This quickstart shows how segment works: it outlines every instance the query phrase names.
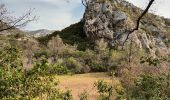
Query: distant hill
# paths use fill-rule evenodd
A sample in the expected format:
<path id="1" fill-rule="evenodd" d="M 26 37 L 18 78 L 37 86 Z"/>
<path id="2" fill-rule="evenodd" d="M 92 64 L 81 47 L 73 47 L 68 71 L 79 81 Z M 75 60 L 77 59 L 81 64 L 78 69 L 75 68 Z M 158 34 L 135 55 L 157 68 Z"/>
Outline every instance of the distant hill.
<path id="1" fill-rule="evenodd" d="M 27 32 L 30 33 L 28 34 L 34 37 L 40 37 L 48 35 L 54 32 L 54 31 L 49 30 L 45 29 L 38 29 L 40 30 L 31 31 Z"/>

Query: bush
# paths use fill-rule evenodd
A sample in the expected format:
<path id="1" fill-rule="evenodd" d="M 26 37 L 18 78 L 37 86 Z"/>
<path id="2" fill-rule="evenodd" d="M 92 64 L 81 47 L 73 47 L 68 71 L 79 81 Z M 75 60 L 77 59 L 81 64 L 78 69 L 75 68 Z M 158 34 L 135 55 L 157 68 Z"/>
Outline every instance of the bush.
<path id="1" fill-rule="evenodd" d="M 73 97 L 70 90 L 67 90 L 67 91 L 61 94 L 61 98 L 63 98 L 60 100 L 73 100 Z"/>
<path id="2" fill-rule="evenodd" d="M 110 100 L 110 98 L 112 95 L 113 91 L 113 87 L 106 82 L 102 81 L 104 80 L 100 80 L 94 83 L 95 88 L 96 86 L 99 94 L 100 94 L 99 99 L 100 100 Z"/>
<path id="3" fill-rule="evenodd" d="M 43 59 L 42 57 L 39 63 L 38 61 L 30 71 L 29 69 L 29 74 L 35 75 L 33 74 L 38 74 L 42 76 L 44 76 L 50 74 L 49 72 L 50 68 L 50 64 L 48 63 L 47 59 L 43 57 Z"/>
<path id="4" fill-rule="evenodd" d="M 0 66 L 4 68 L 10 68 L 8 69 L 13 68 L 17 68 L 21 69 L 22 67 L 22 62 L 20 58 L 21 56 L 21 51 L 18 49 L 14 47 L 10 46 L 6 46 L 0 50 Z"/>
<path id="5" fill-rule="evenodd" d="M 66 65 L 68 69 L 72 71 L 73 73 L 77 73 L 81 74 L 82 73 L 89 72 L 90 68 L 89 70 L 89 66 L 85 65 L 81 62 L 75 58 L 71 57 L 69 58 L 67 58 L 65 62 Z"/>
<path id="6" fill-rule="evenodd" d="M 47 58 L 49 57 L 49 53 L 47 51 L 43 50 L 39 51 L 38 51 L 34 53 L 34 57 L 37 59 L 43 57 L 43 55 L 46 59 Z"/>
<path id="7" fill-rule="evenodd" d="M 64 74 L 68 74 L 69 70 L 67 69 L 68 68 L 59 64 L 55 64 L 51 66 L 53 67 L 50 69 L 50 73 L 53 74 L 63 75 Z"/>
<path id="8" fill-rule="evenodd" d="M 170 96 L 170 94 L 166 94 L 169 93 L 166 91 L 170 89 L 169 82 L 170 84 L 170 79 L 169 81 L 168 77 L 162 76 L 156 76 L 148 74 L 145 74 L 141 76 L 135 81 L 135 87 L 132 93 L 132 97 L 136 99 L 141 99 L 152 100 L 150 99 L 154 100 L 156 99 L 159 100 L 165 100 L 169 98 Z"/>
<path id="9" fill-rule="evenodd" d="M 83 92 L 79 95 L 80 100 L 88 100 L 88 95 L 89 95 L 87 91 L 83 90 L 85 91 Z"/>
<path id="10" fill-rule="evenodd" d="M 168 75 L 159 75 L 147 74 L 143 74 L 141 75 L 134 80 L 134 85 L 130 84 L 130 86 L 128 86 L 124 85 L 125 91 L 123 94 L 117 93 L 124 98 L 126 98 L 130 100 L 168 100 L 170 97 L 170 74 Z"/>
<path id="11" fill-rule="evenodd" d="M 52 76 L 48 75 L 48 64 L 46 60 L 44 59 L 40 60 L 42 61 L 40 62 L 34 66 L 34 68 L 28 71 L 23 71 L 22 66 L 21 57 L 20 59 L 21 52 L 16 48 L 9 46 L 5 47 L 4 47 L 2 51 L 0 53 L 0 95 L 0 99 L 4 100 L 28 100 L 31 98 L 35 98 L 39 96 L 42 98 L 42 95 L 46 94 L 49 95 L 45 98 L 47 98 L 55 94 L 55 95 L 59 95 L 59 93 L 57 89 L 55 88 L 56 82 L 54 81 Z"/>
<path id="12" fill-rule="evenodd" d="M 90 64 L 91 67 L 91 71 L 94 72 L 103 72 L 107 71 L 107 67 L 103 65 L 101 61 L 99 61 L 95 60 L 97 61 L 93 60 Z"/>

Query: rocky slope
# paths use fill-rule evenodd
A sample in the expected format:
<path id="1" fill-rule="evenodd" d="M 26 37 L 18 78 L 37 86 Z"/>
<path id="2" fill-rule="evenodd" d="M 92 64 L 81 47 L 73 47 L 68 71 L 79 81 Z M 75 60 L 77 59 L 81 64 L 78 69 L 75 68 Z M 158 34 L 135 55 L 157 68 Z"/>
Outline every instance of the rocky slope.
<path id="1" fill-rule="evenodd" d="M 123 0 L 89 0 L 88 5 L 88 7 L 85 12 L 83 20 L 84 20 L 84 30 L 87 37 L 93 40 L 98 40 L 102 38 L 106 41 L 107 41 L 110 46 L 115 47 L 121 47 L 126 38 L 127 34 L 127 33 L 130 29 L 134 28 L 136 24 L 136 21 L 142 10 L 131 4 Z M 163 18 L 152 14 L 147 14 L 141 21 L 140 25 L 140 29 L 131 34 L 128 40 L 128 41 L 132 40 L 137 46 L 137 47 L 145 49 L 148 52 L 153 55 L 157 54 L 158 52 L 165 53 L 165 54 L 169 52 L 168 47 L 170 43 L 170 28 L 167 21 Z"/>
<path id="2" fill-rule="evenodd" d="M 33 31 L 28 32 L 31 33 L 29 34 L 35 37 L 40 37 L 48 35 L 54 32 L 55 31 L 51 31 L 46 29 L 42 29 Z"/>

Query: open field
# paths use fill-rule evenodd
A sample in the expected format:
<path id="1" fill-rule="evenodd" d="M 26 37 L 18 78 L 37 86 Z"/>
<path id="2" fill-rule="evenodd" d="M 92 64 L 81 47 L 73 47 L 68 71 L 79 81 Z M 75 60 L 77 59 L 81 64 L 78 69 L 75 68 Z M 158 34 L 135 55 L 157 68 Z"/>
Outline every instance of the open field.
<path id="1" fill-rule="evenodd" d="M 63 90 L 67 89 L 72 90 L 73 99 L 75 100 L 79 100 L 79 94 L 81 94 L 84 90 L 87 91 L 89 95 L 88 96 L 89 98 L 87 99 L 92 100 L 96 100 L 98 93 L 97 95 L 97 91 L 95 87 L 94 86 L 94 82 L 98 80 L 102 80 L 101 79 L 107 82 L 114 84 L 118 84 L 119 82 L 117 79 L 113 78 L 113 81 L 111 77 L 110 77 L 105 73 L 89 73 L 87 74 L 81 74 L 71 75 L 73 76 L 69 75 L 56 76 L 56 79 L 59 79 L 60 82 L 58 88 L 59 86 L 59 89 Z"/>

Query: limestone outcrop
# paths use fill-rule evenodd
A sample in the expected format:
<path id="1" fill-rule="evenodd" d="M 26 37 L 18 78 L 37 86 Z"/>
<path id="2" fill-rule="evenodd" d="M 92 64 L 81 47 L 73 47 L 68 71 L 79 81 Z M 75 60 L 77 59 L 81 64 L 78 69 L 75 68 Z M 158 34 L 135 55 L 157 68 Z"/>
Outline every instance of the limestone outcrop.
<path id="1" fill-rule="evenodd" d="M 122 46 L 122 45 L 125 40 L 127 36 L 128 31 L 135 27 L 136 23 L 137 16 L 142 12 L 142 10 L 131 4 L 125 1 L 121 0 L 89 0 L 88 3 L 88 7 L 85 12 L 83 20 L 84 20 L 84 30 L 85 32 L 87 37 L 90 38 L 95 41 L 103 38 L 104 40 L 108 42 L 109 46 L 114 47 L 118 46 Z M 154 55 L 155 54 L 160 51 L 169 52 L 168 50 L 169 40 L 166 36 L 167 30 L 167 25 L 165 25 L 165 21 L 161 17 L 151 14 L 147 14 L 145 18 L 141 21 L 139 30 L 131 34 L 128 40 L 129 41 L 133 41 L 137 46 L 137 47 L 145 49 L 148 52 Z"/>

